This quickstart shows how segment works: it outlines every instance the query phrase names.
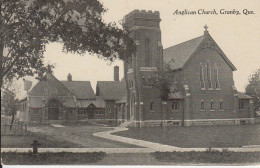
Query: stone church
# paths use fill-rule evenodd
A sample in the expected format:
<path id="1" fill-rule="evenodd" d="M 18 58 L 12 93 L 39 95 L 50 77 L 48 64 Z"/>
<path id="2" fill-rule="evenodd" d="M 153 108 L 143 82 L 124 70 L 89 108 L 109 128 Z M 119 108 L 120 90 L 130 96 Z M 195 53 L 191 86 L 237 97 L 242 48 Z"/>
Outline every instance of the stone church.
<path id="1" fill-rule="evenodd" d="M 250 124 L 254 123 L 254 116 L 252 98 L 238 91 L 234 85 L 233 74 L 236 68 L 216 43 L 209 33 L 205 25 L 203 35 L 165 49 L 163 47 L 161 38 L 160 21 L 161 21 L 159 12 L 145 11 L 134 10 L 125 16 L 122 23 L 130 30 L 130 36 L 134 39 L 136 47 L 136 53 L 133 54 L 131 63 L 126 63 L 127 75 L 119 82 L 119 71 L 118 67 L 114 67 L 114 81 L 98 81 L 95 95 L 89 81 L 74 81 L 69 73 L 67 81 L 58 81 L 51 72 L 46 74 L 46 80 L 40 82 L 29 91 L 27 97 L 22 100 L 22 111 L 26 111 L 26 121 L 46 122 L 56 120 L 106 120 L 112 122 L 123 122 L 127 121 L 136 125 L 141 124 L 148 126 L 164 124 L 167 125 L 183 125 L 188 126 L 193 125 L 216 124 Z M 151 78 L 156 77 L 156 70 L 163 66 L 164 62 L 169 64 L 176 83 L 177 91 L 170 94 L 167 101 L 162 101 L 160 94 L 160 90 L 151 84 Z"/>

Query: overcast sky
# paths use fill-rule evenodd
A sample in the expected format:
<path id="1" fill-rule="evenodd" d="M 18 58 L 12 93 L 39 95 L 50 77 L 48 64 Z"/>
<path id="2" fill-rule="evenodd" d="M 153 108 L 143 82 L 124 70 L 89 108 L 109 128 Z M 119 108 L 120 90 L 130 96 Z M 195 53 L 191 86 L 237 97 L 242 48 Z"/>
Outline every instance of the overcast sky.
<path id="1" fill-rule="evenodd" d="M 202 27 L 206 24 L 209 26 L 208 31 L 223 51 L 235 66 L 238 70 L 234 72 L 234 78 L 235 84 L 238 90 L 243 91 L 248 80 L 248 76 L 253 73 L 255 69 L 260 68 L 260 0 L 239 0 L 235 1 L 229 0 L 198 0 L 194 1 L 190 0 L 108 0 L 102 0 L 103 4 L 108 10 L 104 16 L 105 21 L 118 23 L 125 15 L 135 9 L 159 11 L 161 19 L 162 45 L 166 48 L 191 39 L 203 35 L 204 28 Z M 103 60 L 101 60 L 94 56 L 86 55 L 82 56 L 62 53 L 62 45 L 58 43 L 54 43 L 47 46 L 45 62 L 55 63 L 54 75 L 60 80 L 66 80 L 67 74 L 71 73 L 74 80 L 90 80 L 94 91 L 96 86 L 96 81 L 104 81 L 113 80 L 113 66 L 117 65 L 120 66 L 120 80 L 123 76 L 123 65 L 121 61 L 117 61 L 111 65 Z M 172 15 L 177 9 L 180 10 L 198 11 L 199 9 L 210 10 L 216 9 L 218 13 L 222 8 L 228 11 L 233 9 L 241 11 L 241 15 L 182 15 Z M 246 15 L 242 14 L 243 9 L 253 10 L 255 15 Z"/>

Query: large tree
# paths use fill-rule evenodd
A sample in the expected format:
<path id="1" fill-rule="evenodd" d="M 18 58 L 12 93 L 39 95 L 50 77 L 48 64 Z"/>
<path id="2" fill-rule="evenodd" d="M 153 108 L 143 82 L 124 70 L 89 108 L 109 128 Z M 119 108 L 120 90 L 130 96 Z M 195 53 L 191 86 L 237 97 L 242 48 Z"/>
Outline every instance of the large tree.
<path id="1" fill-rule="evenodd" d="M 256 70 L 249 78 L 249 82 L 245 89 L 246 90 L 246 94 L 250 95 L 252 98 L 253 96 L 254 108 L 255 111 L 259 109 L 260 107 L 260 69 Z"/>
<path id="2" fill-rule="evenodd" d="M 3 79 L 8 79 L 19 78 L 28 75 L 42 74 L 46 69 L 43 62 L 45 47 L 48 43 L 59 41 L 59 42 L 63 43 L 63 51 L 81 54 L 89 53 L 92 54 L 96 54 L 99 58 L 111 61 L 118 58 L 121 59 L 125 59 L 127 55 L 125 51 L 125 48 L 133 49 L 133 42 L 129 37 L 127 32 L 119 28 L 113 23 L 105 23 L 102 18 L 102 16 L 106 10 L 98 0 L 0 0 L 0 10 L 1 14 L 0 19 L 0 78 L 0 84 L 2 87 Z"/>

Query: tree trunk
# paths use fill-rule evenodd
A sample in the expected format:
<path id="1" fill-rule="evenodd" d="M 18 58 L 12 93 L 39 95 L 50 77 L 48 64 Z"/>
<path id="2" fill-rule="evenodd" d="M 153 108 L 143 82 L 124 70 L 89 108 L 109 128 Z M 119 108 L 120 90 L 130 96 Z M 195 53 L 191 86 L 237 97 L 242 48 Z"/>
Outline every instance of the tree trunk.
<path id="1" fill-rule="evenodd" d="M 11 130 L 13 125 L 15 113 L 13 111 L 12 116 L 12 118 L 10 126 L 10 132 Z"/>
<path id="2" fill-rule="evenodd" d="M 0 74 L 1 72 L 0 79 L 0 85 L 2 89 L 3 80 L 4 76 L 3 75 L 3 52 L 4 46 L 1 40 L 0 45 Z"/>

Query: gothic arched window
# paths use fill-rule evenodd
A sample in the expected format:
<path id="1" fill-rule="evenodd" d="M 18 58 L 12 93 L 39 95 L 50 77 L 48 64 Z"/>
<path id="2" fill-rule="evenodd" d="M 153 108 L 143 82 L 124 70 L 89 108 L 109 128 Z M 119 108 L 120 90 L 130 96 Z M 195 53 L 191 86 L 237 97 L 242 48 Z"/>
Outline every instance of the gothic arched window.
<path id="1" fill-rule="evenodd" d="M 209 88 L 212 88 L 211 73 L 211 69 L 210 64 L 211 63 L 207 62 L 207 77 Z"/>
<path id="2" fill-rule="evenodd" d="M 214 70 L 215 84 L 216 89 L 219 89 L 220 87 L 218 76 L 218 68 L 216 64 L 215 65 Z"/>
<path id="3" fill-rule="evenodd" d="M 205 110 L 204 105 L 204 101 L 202 99 L 201 104 L 201 110 Z"/>
<path id="4" fill-rule="evenodd" d="M 150 105 L 150 111 L 153 111 L 153 102 L 151 100 Z"/>
<path id="5" fill-rule="evenodd" d="M 201 88 L 205 88 L 204 74 L 203 70 L 203 66 L 201 63 L 200 68 L 200 84 Z"/>

